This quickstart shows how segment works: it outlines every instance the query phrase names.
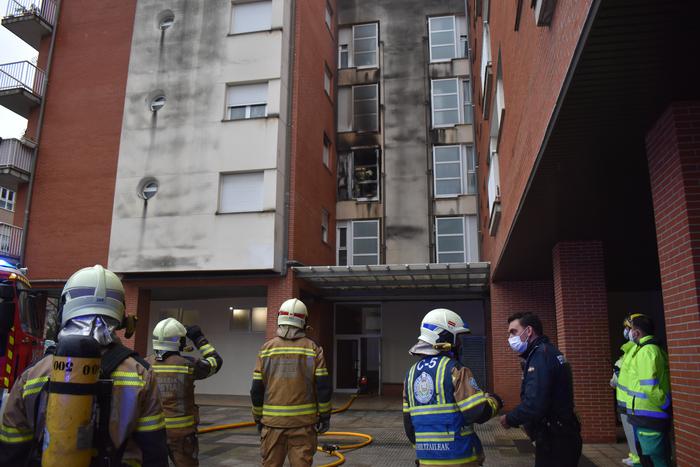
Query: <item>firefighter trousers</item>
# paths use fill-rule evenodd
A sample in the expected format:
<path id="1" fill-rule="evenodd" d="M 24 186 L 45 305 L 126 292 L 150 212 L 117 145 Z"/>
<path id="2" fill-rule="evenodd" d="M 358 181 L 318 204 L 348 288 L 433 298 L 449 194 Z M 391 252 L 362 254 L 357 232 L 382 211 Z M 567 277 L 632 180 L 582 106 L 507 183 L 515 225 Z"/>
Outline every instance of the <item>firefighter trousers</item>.
<path id="1" fill-rule="evenodd" d="M 196 434 L 191 434 L 184 436 L 168 436 L 167 443 L 168 444 L 169 456 L 176 467 L 198 467 L 198 440 Z"/>
<path id="2" fill-rule="evenodd" d="M 313 462 L 313 457 L 316 451 L 317 443 L 317 434 L 314 425 L 295 428 L 278 428 L 263 426 L 261 433 L 261 445 L 262 467 L 283 467 L 286 458 L 288 457 L 291 467 L 310 467 Z"/>

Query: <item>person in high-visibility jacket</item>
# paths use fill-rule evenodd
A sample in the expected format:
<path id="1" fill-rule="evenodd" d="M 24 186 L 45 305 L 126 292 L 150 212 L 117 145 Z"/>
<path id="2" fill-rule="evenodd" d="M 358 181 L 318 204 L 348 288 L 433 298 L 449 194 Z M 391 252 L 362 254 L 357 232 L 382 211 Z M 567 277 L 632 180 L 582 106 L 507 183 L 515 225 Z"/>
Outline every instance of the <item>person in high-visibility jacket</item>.
<path id="1" fill-rule="evenodd" d="M 636 345 L 628 352 L 629 356 L 623 361 L 617 385 L 619 406 L 625 410 L 630 424 L 633 426 L 640 462 L 633 465 L 648 467 L 663 467 L 671 465 L 668 433 L 671 425 L 671 401 L 668 358 L 660 343 L 654 336 L 654 326 L 652 320 L 645 315 L 632 315 L 629 319 L 630 328 L 629 339 Z"/>
<path id="2" fill-rule="evenodd" d="M 197 427 L 199 420 L 198 408 L 194 396 L 194 382 L 214 375 L 221 369 L 223 362 L 222 358 L 204 336 L 199 326 L 195 325 L 186 327 L 173 317 L 158 322 L 153 331 L 153 343 L 154 355 L 147 358 L 155 373 L 161 395 L 167 432 L 169 455 L 176 467 L 198 467 L 198 450 Z M 190 339 L 201 353 L 204 358 L 195 358 L 181 355 L 180 351 L 185 350 L 186 338 Z"/>
<path id="3" fill-rule="evenodd" d="M 287 457 L 292 467 L 311 467 L 317 444 L 317 435 L 328 431 L 330 425 L 331 407 L 331 386 L 322 348 L 305 335 L 308 313 L 305 304 L 294 297 L 284 302 L 279 309 L 277 336 L 267 341 L 260 349 L 253 374 L 251 393 L 253 416 L 261 436 L 262 467 L 281 467 Z"/>
<path id="4" fill-rule="evenodd" d="M 469 332 L 462 319 L 457 313 L 447 309 L 433 309 L 422 320 L 418 343 L 409 350 L 410 354 L 420 357 L 419 361 L 409 368 L 404 383 L 403 400 L 404 426 L 407 438 L 414 445 L 420 466 L 445 465 L 454 467 L 481 465 L 485 458 L 482 445 L 473 428 L 473 423 L 484 423 L 497 415 L 503 403 L 497 395 L 483 392 L 468 368 L 462 366 L 457 359 L 461 334 Z"/>

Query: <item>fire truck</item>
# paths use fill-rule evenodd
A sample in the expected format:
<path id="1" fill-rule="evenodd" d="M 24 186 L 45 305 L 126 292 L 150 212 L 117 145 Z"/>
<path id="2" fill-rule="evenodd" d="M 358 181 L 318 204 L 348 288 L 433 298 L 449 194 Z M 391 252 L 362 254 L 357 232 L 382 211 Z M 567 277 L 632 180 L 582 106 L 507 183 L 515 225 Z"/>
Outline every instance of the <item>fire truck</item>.
<path id="1" fill-rule="evenodd" d="M 15 381 L 27 367 L 40 359 L 43 355 L 43 313 L 39 312 L 39 301 L 37 295 L 31 292 L 31 285 L 27 277 L 27 269 L 14 266 L 5 260 L 0 258 L 0 393 L 4 399 Z"/>

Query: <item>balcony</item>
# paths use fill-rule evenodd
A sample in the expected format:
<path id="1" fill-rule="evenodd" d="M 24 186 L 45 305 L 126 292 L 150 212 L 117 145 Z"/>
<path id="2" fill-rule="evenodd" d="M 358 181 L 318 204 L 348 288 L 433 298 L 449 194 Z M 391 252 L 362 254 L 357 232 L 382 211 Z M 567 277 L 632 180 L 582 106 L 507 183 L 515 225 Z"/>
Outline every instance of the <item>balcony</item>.
<path id="1" fill-rule="evenodd" d="M 46 82 L 46 76 L 44 71 L 27 61 L 0 64 L 0 104 L 10 110 L 16 113 L 24 118 L 28 118 L 32 110 L 40 104 L 45 90 Z"/>
<path id="2" fill-rule="evenodd" d="M 22 232 L 22 228 L 11 225 L 10 224 L 0 223 L 0 256 L 19 259 L 21 246 Z"/>
<path id="3" fill-rule="evenodd" d="M 0 142 L 0 185 L 14 188 L 21 183 L 28 182 L 31 168 L 31 163 L 33 150 L 31 143 L 21 141 L 17 139 L 2 139 Z"/>
<path id="4" fill-rule="evenodd" d="M 2 19 L 2 25 L 35 49 L 38 50 L 42 38 L 52 33 L 56 20 L 57 10 L 55 0 L 7 0 L 7 6 L 4 17 Z"/>

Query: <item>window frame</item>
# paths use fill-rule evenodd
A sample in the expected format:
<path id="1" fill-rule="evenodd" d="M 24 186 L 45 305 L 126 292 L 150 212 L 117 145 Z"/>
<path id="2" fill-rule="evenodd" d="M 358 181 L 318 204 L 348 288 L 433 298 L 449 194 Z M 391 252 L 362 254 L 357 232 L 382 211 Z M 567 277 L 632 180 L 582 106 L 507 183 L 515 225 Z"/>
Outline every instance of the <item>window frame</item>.
<path id="1" fill-rule="evenodd" d="M 11 212 L 15 212 L 16 196 L 16 191 L 6 187 L 2 186 L 0 189 L 0 208 Z"/>
<path id="2" fill-rule="evenodd" d="M 463 113 L 462 106 L 463 107 L 460 89 L 460 78 L 442 78 L 438 79 L 431 79 L 431 128 L 448 128 L 463 123 L 462 111 Z M 455 93 L 439 94 L 439 96 L 448 96 L 455 95 L 457 99 L 457 107 L 440 109 L 437 111 L 450 111 L 457 110 L 457 122 L 445 124 L 435 124 L 435 97 L 436 97 L 434 84 L 439 81 L 451 81 L 455 83 Z"/>
<path id="3" fill-rule="evenodd" d="M 379 92 L 379 83 L 372 83 L 368 84 L 358 85 L 351 86 L 352 126 L 351 132 L 379 132 L 380 125 L 379 116 L 379 101 L 380 97 Z M 358 115 L 355 111 L 356 97 L 355 99 L 356 89 L 364 87 L 374 87 L 376 90 L 374 99 L 376 103 L 375 107 L 376 111 L 374 115 L 376 115 L 376 127 L 373 129 L 359 129 L 357 122 Z M 362 116 L 373 115 L 373 114 L 361 114 Z M 360 101 L 368 101 L 371 99 L 363 99 Z"/>
<path id="4" fill-rule="evenodd" d="M 269 82 L 259 82 L 257 83 L 250 83 L 228 84 L 226 86 L 225 101 L 226 101 L 224 121 L 237 121 L 264 118 L 268 118 L 268 98 L 267 93 L 269 90 Z M 265 84 L 267 88 L 266 93 L 266 97 L 264 102 L 252 100 L 251 101 L 236 105 L 229 105 L 229 94 L 233 88 L 257 85 Z M 264 115 L 260 116 L 252 116 L 252 108 L 260 106 L 264 106 Z M 232 111 L 235 109 L 240 109 L 244 109 L 244 114 L 243 118 L 232 118 Z"/>
<path id="5" fill-rule="evenodd" d="M 463 257 L 462 263 L 467 263 L 467 250 L 466 227 L 465 216 L 447 216 L 443 217 L 435 217 L 435 262 L 441 264 L 450 264 L 448 263 L 440 263 L 440 254 L 457 254 L 461 251 L 440 251 L 440 237 L 457 237 L 461 234 L 440 234 L 440 230 L 439 225 L 441 220 L 453 220 L 457 219 L 461 220 L 462 231 L 461 235 L 463 242 L 463 248 L 461 252 Z"/>
<path id="6" fill-rule="evenodd" d="M 434 198 L 454 198 L 465 194 L 465 176 L 466 172 L 465 167 L 464 154 L 463 145 L 433 145 L 433 194 Z M 459 178 L 460 182 L 460 188 L 458 193 L 438 194 L 438 182 L 444 180 L 454 180 Z M 458 161 L 438 162 L 436 156 L 436 150 L 447 148 L 457 148 L 459 153 Z M 438 177 L 438 165 L 450 165 L 459 163 L 459 177 Z"/>
<path id="7" fill-rule="evenodd" d="M 346 266 L 350 257 L 350 253 L 349 253 L 351 249 L 348 243 L 348 232 L 350 228 L 351 221 L 336 222 L 336 265 L 342 266 Z M 341 264 L 340 259 L 340 252 L 345 250 L 345 264 Z M 345 230 L 345 246 L 341 246 L 341 242 L 342 236 L 340 232 L 341 230 Z"/>
<path id="8" fill-rule="evenodd" d="M 429 59 L 430 63 L 438 63 L 449 62 L 454 59 L 460 58 L 458 47 L 459 38 L 457 36 L 457 23 L 455 15 L 447 15 L 443 16 L 434 16 L 428 18 L 428 27 L 429 49 Z M 453 40 L 452 42 L 453 56 L 449 58 L 435 59 L 433 57 L 433 49 L 432 36 L 433 32 L 446 32 L 450 30 L 440 30 L 434 31 L 432 25 L 432 20 L 437 19 L 443 19 L 446 18 L 451 18 L 452 22 L 452 32 Z M 437 47 L 443 47 L 448 44 L 441 44 Z"/>
<path id="9" fill-rule="evenodd" d="M 257 1 L 245 2 L 231 2 L 231 10 L 229 16 L 229 20 L 230 24 L 229 29 L 229 35 L 233 35 L 250 34 L 272 30 L 272 0 L 255 0 Z M 234 31 L 234 23 L 235 25 L 234 15 L 236 7 L 240 7 L 245 5 L 249 6 L 256 3 L 261 4 L 266 3 L 270 3 L 270 16 L 269 20 L 270 26 L 264 29 L 258 29 L 242 31 Z"/>
<path id="10" fill-rule="evenodd" d="M 350 68 L 350 49 L 349 44 L 339 43 L 338 46 L 338 69 L 345 69 Z M 343 66 L 343 53 L 346 57 L 345 66 Z"/>
<path id="11" fill-rule="evenodd" d="M 352 25 L 352 35 L 351 33 L 352 44 L 350 57 L 352 58 L 352 62 L 348 61 L 349 68 L 365 69 L 378 68 L 379 66 L 379 22 L 370 22 L 366 23 L 356 24 Z M 357 39 L 355 33 L 356 28 L 367 26 L 372 24 L 374 27 L 374 36 L 366 37 L 359 39 L 368 39 L 371 37 L 375 38 L 374 45 L 374 52 L 375 59 L 373 64 L 358 66 L 356 58 L 356 43 Z M 367 54 L 372 52 L 358 52 L 361 54 Z"/>
<path id="12" fill-rule="evenodd" d="M 265 170 L 255 170 L 257 171 L 235 172 L 223 172 L 219 173 L 219 182 L 217 214 L 239 214 L 248 213 L 265 212 Z M 260 186 L 260 198 L 259 203 L 255 207 L 259 205 L 259 209 L 235 210 L 237 211 L 227 210 L 223 210 L 224 178 L 239 175 L 249 175 L 251 174 L 260 174 L 262 178 Z"/>
<path id="13" fill-rule="evenodd" d="M 469 78 L 461 79 L 462 82 L 461 97 L 463 113 L 461 120 L 463 124 L 468 124 L 473 125 L 473 96 L 471 90 L 471 82 Z"/>
<path id="14" fill-rule="evenodd" d="M 367 257 L 372 256 L 376 257 L 377 262 L 369 265 L 377 265 L 381 264 L 381 241 L 380 219 L 362 219 L 360 220 L 355 220 L 339 222 L 336 225 L 336 264 L 340 265 L 339 254 L 341 250 L 346 251 L 346 256 L 347 260 L 345 265 L 352 266 L 356 265 L 354 259 L 357 256 Z M 355 253 L 353 245 L 354 240 L 359 240 L 376 239 L 376 253 Z M 374 223 L 377 228 L 377 233 L 376 237 L 355 237 L 355 226 L 362 223 Z M 339 230 L 346 229 L 346 244 L 345 248 L 341 248 L 340 244 L 341 236 Z"/>

